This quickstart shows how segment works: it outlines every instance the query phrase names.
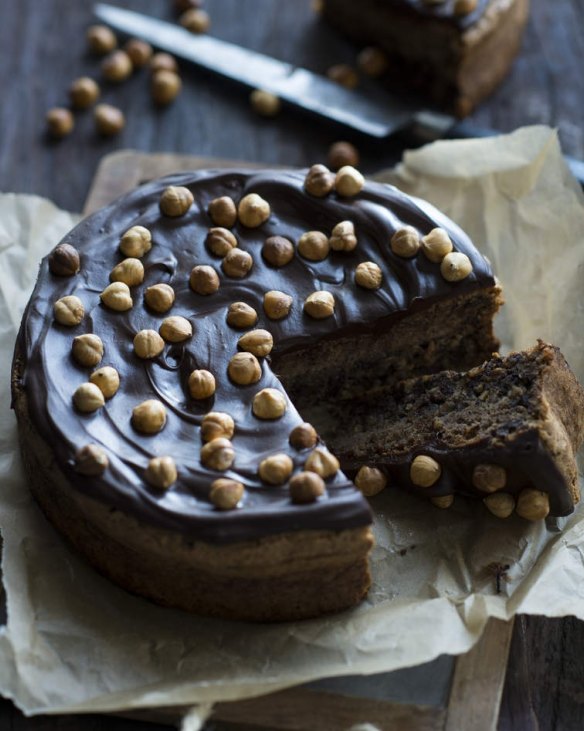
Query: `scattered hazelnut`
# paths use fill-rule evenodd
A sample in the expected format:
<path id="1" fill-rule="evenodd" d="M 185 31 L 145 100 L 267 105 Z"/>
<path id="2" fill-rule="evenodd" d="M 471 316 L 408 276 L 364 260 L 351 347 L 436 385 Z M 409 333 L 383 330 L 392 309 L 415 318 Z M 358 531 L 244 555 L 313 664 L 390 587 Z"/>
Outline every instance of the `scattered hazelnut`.
<path id="1" fill-rule="evenodd" d="M 109 461 L 106 453 L 100 446 L 93 444 L 87 444 L 78 450 L 75 455 L 75 470 L 79 473 L 88 476 L 98 476 L 103 474 L 109 465 Z"/>
<path id="2" fill-rule="evenodd" d="M 295 427 L 290 433 L 289 440 L 291 445 L 296 449 L 300 450 L 314 447 L 318 440 L 317 432 L 311 424 L 305 422 Z"/>
<path id="3" fill-rule="evenodd" d="M 278 96 L 265 90 L 259 89 L 254 89 L 250 95 L 250 103 L 254 111 L 261 116 L 268 117 L 274 117 L 281 111 L 281 102 Z"/>
<path id="4" fill-rule="evenodd" d="M 435 228 L 422 238 L 422 249 L 427 258 L 434 263 L 440 263 L 446 255 L 452 251 L 453 247 L 452 243 L 448 234 L 443 228 Z"/>
<path id="5" fill-rule="evenodd" d="M 242 302 L 236 302 L 229 305 L 226 321 L 229 326 L 240 329 L 251 327 L 256 324 L 258 317 L 257 312 L 250 306 Z"/>
<path id="6" fill-rule="evenodd" d="M 412 462 L 410 469 L 410 478 L 413 484 L 419 487 L 428 488 L 435 484 L 441 476 L 442 471 L 438 462 L 429 456 L 423 455 L 418 455 Z"/>
<path id="7" fill-rule="evenodd" d="M 365 48 L 358 54 L 357 63 L 360 70 L 368 76 L 374 78 L 378 78 L 384 74 L 388 68 L 388 59 L 385 53 L 379 48 L 370 46 Z"/>
<path id="8" fill-rule="evenodd" d="M 94 114 L 94 120 L 97 132 L 102 135 L 107 136 L 113 136 L 121 132 L 125 125 L 125 118 L 123 113 L 120 109 L 108 104 L 99 104 L 95 107 Z"/>
<path id="9" fill-rule="evenodd" d="M 335 310 L 335 301 L 333 296 L 329 291 L 315 291 L 307 297 L 304 303 L 304 312 L 311 317 L 315 319 L 324 319 L 333 315 Z"/>
<path id="10" fill-rule="evenodd" d="M 123 282 L 129 287 L 137 286 L 143 282 L 144 276 L 144 267 L 140 259 L 132 257 L 128 257 L 115 266 L 110 273 L 110 282 Z"/>
<path id="11" fill-rule="evenodd" d="M 328 78 L 348 89 L 353 89 L 357 87 L 359 83 L 359 76 L 355 69 L 348 64 L 340 63 L 332 66 L 327 70 L 326 74 Z"/>
<path id="12" fill-rule="evenodd" d="M 304 182 L 304 187 L 307 193 L 313 196 L 321 198 L 327 196 L 334 188 L 335 177 L 327 167 L 321 164 L 315 164 L 309 169 Z"/>
<path id="13" fill-rule="evenodd" d="M 278 267 L 284 266 L 290 262 L 294 256 L 294 244 L 288 239 L 281 236 L 271 236 L 266 239 L 262 248 L 262 255 L 267 262 L 273 266 Z"/>
<path id="14" fill-rule="evenodd" d="M 308 471 L 302 471 L 292 477 L 289 484 L 290 496 L 293 503 L 300 504 L 304 504 L 314 502 L 321 496 L 325 494 L 325 485 L 323 480 L 318 474 Z"/>
<path id="15" fill-rule="evenodd" d="M 251 193 L 243 197 L 238 204 L 238 216 L 241 224 L 249 228 L 255 228 L 260 226 L 269 218 L 271 211 L 268 202 L 255 193 Z"/>
<path id="16" fill-rule="evenodd" d="M 484 492 L 492 493 L 502 489 L 506 486 L 506 470 L 499 465 L 491 464 L 480 464 L 475 466 L 472 476 L 472 483 L 475 488 Z"/>
<path id="17" fill-rule="evenodd" d="M 371 497 L 381 492 L 387 485 L 388 481 L 386 476 L 380 469 L 366 466 L 362 466 L 359 470 L 355 478 L 355 484 L 362 494 L 368 497 Z"/>
<path id="18" fill-rule="evenodd" d="M 216 226 L 226 228 L 230 228 L 234 226 L 237 220 L 237 209 L 233 200 L 228 196 L 223 196 L 212 200 L 209 204 L 207 210 L 211 219 Z"/>
<path id="19" fill-rule="evenodd" d="M 177 217 L 182 216 L 187 213 L 194 201 L 194 196 L 188 188 L 180 186 L 169 186 L 163 192 L 160 199 L 160 209 L 163 214 L 170 217 Z"/>
<path id="20" fill-rule="evenodd" d="M 155 399 L 149 399 L 137 405 L 132 412 L 132 424 L 137 431 L 147 434 L 154 434 L 160 432 L 166 424 L 166 410 L 163 404 L 159 401 Z"/>
<path id="21" fill-rule="evenodd" d="M 173 343 L 177 343 L 182 342 L 193 336 L 193 329 L 190 321 L 182 316 L 170 316 L 163 320 L 159 328 L 159 332 L 165 341 Z"/>
<path id="22" fill-rule="evenodd" d="M 82 383 L 75 391 L 73 397 L 73 401 L 76 408 L 83 413 L 89 413 L 94 412 L 101 408 L 105 404 L 104 396 L 100 389 L 94 383 Z"/>
<path id="23" fill-rule="evenodd" d="M 484 498 L 483 502 L 490 512 L 497 517 L 503 519 L 509 517 L 513 512 L 515 508 L 515 500 L 511 494 L 498 492 L 490 495 Z"/>
<path id="24" fill-rule="evenodd" d="M 241 500 L 245 492 L 243 484 L 235 480 L 223 478 L 219 478 L 212 482 L 209 498 L 212 504 L 220 510 L 231 510 L 236 508 Z"/>
<path id="25" fill-rule="evenodd" d="M 328 152 L 328 164 L 330 165 L 331 169 L 336 171 L 346 166 L 357 167 L 360 161 L 360 157 L 357 148 L 349 142 L 345 141 L 340 141 L 331 145 Z"/>
<path id="26" fill-rule="evenodd" d="M 383 275 L 381 269 L 375 262 L 362 262 L 356 267 L 355 274 L 355 281 L 358 286 L 370 290 L 378 289 L 382 285 Z"/>
<path id="27" fill-rule="evenodd" d="M 65 326 L 72 327 L 79 324 L 82 320 L 85 313 L 83 304 L 79 298 L 73 295 L 69 295 L 61 298 L 54 303 L 53 308 L 55 320 L 60 324 Z"/>
<path id="28" fill-rule="evenodd" d="M 192 8 L 202 8 L 204 0 L 175 0 L 175 6 L 177 11 L 182 13 Z"/>
<path id="29" fill-rule="evenodd" d="M 197 265 L 192 269 L 189 280 L 190 288 L 196 293 L 202 295 L 209 295 L 217 292 L 220 286 L 220 282 L 218 274 L 211 266 L 205 265 Z"/>
<path id="30" fill-rule="evenodd" d="M 180 77 L 174 71 L 160 70 L 153 74 L 151 80 L 151 95 L 154 102 L 159 105 L 169 105 L 179 94 L 182 87 L 182 83 Z"/>
<path id="31" fill-rule="evenodd" d="M 517 499 L 516 511 L 519 516 L 527 520 L 533 521 L 545 519 L 550 512 L 549 498 L 548 493 L 530 488 L 526 488 L 521 491 Z"/>
<path id="32" fill-rule="evenodd" d="M 308 471 L 314 472 L 324 479 L 331 477 L 338 471 L 340 466 L 338 459 L 327 450 L 319 447 L 314 450 L 308 457 L 304 465 L 304 469 Z"/>
<path id="33" fill-rule="evenodd" d="M 114 50 L 117 46 L 117 39 L 114 33 L 109 27 L 102 25 L 92 25 L 87 29 L 86 38 L 89 49 L 94 53 L 100 55 L 104 55 Z"/>
<path id="34" fill-rule="evenodd" d="M 362 189 L 365 183 L 363 175 L 353 167 L 347 165 L 340 168 L 336 174 L 335 183 L 335 190 L 340 196 L 347 197 L 351 197 L 357 195 Z"/>
<path id="35" fill-rule="evenodd" d="M 288 316 L 294 299 L 289 295 L 279 291 L 272 290 L 265 293 L 263 303 L 265 313 L 268 318 L 272 320 L 279 320 Z"/>
<path id="36" fill-rule="evenodd" d="M 302 234 L 298 242 L 298 250 L 301 256 L 311 261 L 323 261 L 329 253 L 330 247 L 329 241 L 326 235 L 319 231 L 309 231 Z"/>
<path id="37" fill-rule="evenodd" d="M 209 29 L 211 24 L 211 20 L 209 15 L 206 11 L 196 8 L 192 8 L 187 10 L 180 16 L 179 21 L 182 26 L 187 30 L 193 33 L 198 34 L 206 33 Z"/>
<path id="38" fill-rule="evenodd" d="M 225 257 L 228 253 L 230 251 L 238 246 L 237 240 L 234 234 L 226 228 L 220 227 L 215 227 L 209 229 L 205 242 L 210 251 L 216 256 Z"/>
<path id="39" fill-rule="evenodd" d="M 169 285 L 165 283 L 158 283 L 147 288 L 144 294 L 144 300 L 149 308 L 158 313 L 165 313 L 174 305 L 175 295 L 173 288 Z"/>
<path id="40" fill-rule="evenodd" d="M 455 0 L 454 9 L 454 14 L 458 16 L 468 15 L 472 12 L 477 8 L 478 0 Z"/>
<path id="41" fill-rule="evenodd" d="M 192 398 L 199 400 L 210 398 L 215 393 L 216 387 L 214 375 L 207 370 L 202 369 L 198 369 L 191 372 L 188 381 L 188 386 L 189 392 Z"/>
<path id="42" fill-rule="evenodd" d="M 336 251 L 353 251 L 357 245 L 357 237 L 356 239 L 354 224 L 350 221 L 342 221 L 333 228 L 329 243 L 331 248 Z"/>
<path id="43" fill-rule="evenodd" d="M 451 495 L 436 496 L 430 498 L 430 502 L 435 506 L 441 509 L 447 509 L 451 507 L 454 502 L 454 495 L 450 494 Z"/>
<path id="44" fill-rule="evenodd" d="M 105 366 L 93 372 L 90 376 L 90 382 L 98 387 L 106 399 L 112 398 L 115 395 L 119 388 L 120 382 L 120 378 L 117 370 L 110 366 Z"/>
<path id="45" fill-rule="evenodd" d="M 173 56 L 164 52 L 159 52 L 154 54 L 150 60 L 149 67 L 151 73 L 153 74 L 161 70 L 170 71 L 176 73 L 178 72 L 178 64 Z"/>
<path id="46" fill-rule="evenodd" d="M 256 394 L 253 399 L 252 408 L 254 415 L 259 418 L 269 420 L 278 419 L 285 413 L 287 406 L 286 400 L 281 392 L 272 388 L 265 388 Z"/>
<path id="47" fill-rule="evenodd" d="M 229 469 L 233 463 L 235 456 L 235 452 L 231 443 L 228 439 L 221 437 L 205 443 L 201 449 L 201 462 L 206 468 L 222 471 Z"/>
<path id="48" fill-rule="evenodd" d="M 267 330 L 261 329 L 257 329 L 248 332 L 240 337 L 238 341 L 238 345 L 241 350 L 251 353 L 257 357 L 265 357 L 270 353 L 273 347 L 273 337 Z"/>
<path id="49" fill-rule="evenodd" d="M 102 341 L 97 335 L 91 334 L 84 334 L 74 338 L 72 346 L 72 354 L 75 361 L 82 366 L 92 367 L 98 364 L 102 359 L 104 352 L 104 347 Z"/>
<path id="50" fill-rule="evenodd" d="M 63 243 L 54 248 L 49 257 L 49 268 L 52 274 L 59 276 L 68 277 L 77 273 L 80 268 L 80 257 L 76 248 L 67 243 Z"/>
<path id="51" fill-rule="evenodd" d="M 249 385 L 258 382 L 262 376 L 262 372 L 261 367 L 257 359 L 253 354 L 245 352 L 240 352 L 232 357 L 228 365 L 228 372 L 229 376 L 233 382 L 239 385 Z"/>
<path id="52" fill-rule="evenodd" d="M 92 79 L 88 77 L 80 77 L 72 82 L 69 88 L 69 96 L 72 106 L 77 109 L 87 109 L 96 102 L 100 95 L 100 89 L 97 83 Z"/>
<path id="53" fill-rule="evenodd" d="M 223 271 L 228 277 L 241 279 L 246 276 L 253 267 L 253 258 L 248 252 L 238 248 L 229 250 L 223 259 L 221 266 Z"/>
<path id="54" fill-rule="evenodd" d="M 259 475 L 262 480 L 272 485 L 281 485 L 289 478 L 292 473 L 294 466 L 292 459 L 286 454 L 276 454 L 268 457 L 261 461 L 259 468 Z"/>
<path id="55" fill-rule="evenodd" d="M 201 438 L 205 442 L 222 437 L 231 439 L 234 433 L 235 426 L 234 421 L 230 415 L 220 412 L 210 412 L 204 416 L 201 425 Z"/>
<path id="56" fill-rule="evenodd" d="M 411 258 L 417 254 L 421 246 L 419 234 L 412 226 L 406 226 L 396 230 L 391 239 L 390 244 L 392 252 L 398 256 L 405 258 Z"/>
<path id="57" fill-rule="evenodd" d="M 146 228 L 140 225 L 136 225 L 127 230 L 122 236 L 120 242 L 120 251 L 127 257 L 142 258 L 145 254 L 149 252 L 152 247 L 152 239 L 151 232 Z"/>
<path id="58" fill-rule="evenodd" d="M 452 282 L 460 281 L 466 278 L 473 270 L 472 264 L 468 256 L 460 252 L 452 252 L 447 254 L 442 261 L 440 267 L 441 274 L 447 281 Z"/>
<path id="59" fill-rule="evenodd" d="M 134 68 L 141 68 L 147 65 L 151 59 L 153 52 L 152 46 L 145 41 L 135 38 L 130 38 L 124 46 L 124 49 L 131 61 Z"/>
<path id="60" fill-rule="evenodd" d="M 133 70 L 132 61 L 126 52 L 122 50 L 115 50 L 103 59 L 101 66 L 102 74 L 107 81 L 118 83 L 127 79 L 131 74 Z"/>
<path id="61" fill-rule="evenodd" d="M 105 288 L 100 295 L 100 299 L 105 306 L 115 311 L 127 311 L 133 307 L 133 302 L 128 285 L 123 282 L 114 282 Z"/>
<path id="62" fill-rule="evenodd" d="M 72 131 L 75 125 L 73 114 L 67 108 L 61 107 L 56 107 L 49 110 L 46 115 L 46 122 L 49 135 L 54 138 L 62 138 L 68 136 Z"/>
<path id="63" fill-rule="evenodd" d="M 146 481 L 154 487 L 161 490 L 169 488 L 177 479 L 177 471 L 175 463 L 172 457 L 166 456 L 161 457 L 155 457 L 150 460 L 144 474 Z"/>
<path id="64" fill-rule="evenodd" d="M 161 354 L 164 349 L 165 344 L 163 339 L 158 332 L 152 329 L 145 329 L 138 332 L 135 336 L 133 342 L 134 350 L 137 356 L 142 359 L 151 359 L 156 357 Z"/>

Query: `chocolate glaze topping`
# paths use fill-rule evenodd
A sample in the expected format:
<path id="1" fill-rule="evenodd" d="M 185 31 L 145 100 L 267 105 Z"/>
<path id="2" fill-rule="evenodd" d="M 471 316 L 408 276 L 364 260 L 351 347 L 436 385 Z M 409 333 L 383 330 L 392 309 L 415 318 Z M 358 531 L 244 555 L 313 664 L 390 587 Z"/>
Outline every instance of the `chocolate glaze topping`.
<path id="1" fill-rule="evenodd" d="M 494 0 L 478 0 L 476 8 L 469 13 L 463 14 L 459 14 L 455 13 L 455 0 L 445 0 L 433 3 L 422 0 L 379 0 L 379 6 L 392 6 L 396 8 L 401 8 L 405 12 L 416 14 L 457 25 L 458 27 L 467 28 L 479 20 L 484 14 L 488 6 Z"/>
<path id="2" fill-rule="evenodd" d="M 369 183 L 356 198 L 340 198 L 334 193 L 322 199 L 309 196 L 303 189 L 305 172 L 273 172 L 214 171 L 175 175 L 143 186 L 80 223 L 64 240 L 80 251 L 80 272 L 67 278 L 50 273 L 47 256 L 41 264 L 39 278 L 23 319 L 17 347 L 23 360 L 22 384 L 27 394 L 31 418 L 44 439 L 53 447 L 58 463 L 77 490 L 153 524 L 185 533 L 191 538 L 219 542 L 245 540 L 289 530 L 350 528 L 368 524 L 371 518 L 366 501 L 341 472 L 326 481 L 326 494 L 310 505 L 292 504 L 287 486 L 268 486 L 258 478 L 258 463 L 268 455 L 285 452 L 292 457 L 297 472 L 312 450 L 296 451 L 288 442 L 290 431 L 302 420 L 290 402 L 282 418 L 266 422 L 252 415 L 252 397 L 266 387 L 283 390 L 267 359 L 262 359 L 262 379 L 256 384 L 240 387 L 229 380 L 226 370 L 242 332 L 226 325 L 227 306 L 236 301 L 246 302 L 258 312 L 257 328 L 267 329 L 274 337 L 274 356 L 319 339 L 376 326 L 439 298 L 494 285 L 491 268 L 460 229 L 427 203 L 409 198 L 391 186 Z M 242 279 L 229 278 L 221 271 L 221 261 L 204 246 L 207 230 L 214 225 L 206 211 L 210 200 L 228 195 L 236 202 L 253 191 L 271 204 L 271 218 L 259 228 L 249 229 L 238 223 L 233 228 L 241 249 L 252 254 L 254 268 Z M 394 230 L 408 224 L 424 235 L 437 226 L 447 229 L 456 250 L 467 254 L 473 264 L 472 274 L 462 281 L 449 283 L 440 275 L 440 267 L 421 254 L 406 260 L 393 254 L 388 243 Z M 106 352 L 100 365 L 116 367 L 122 380 L 119 391 L 92 415 L 75 411 L 71 395 L 93 370 L 76 364 L 70 353 L 74 336 L 93 332 L 101 337 Z M 304 231 L 319 230 L 329 235 L 334 226 L 345 219 L 354 222 L 359 244 L 353 252 L 331 252 L 323 262 L 311 262 L 296 255 L 288 265 L 276 269 L 264 260 L 260 250 L 267 236 L 281 235 L 296 243 Z M 109 283 L 110 270 L 124 258 L 118 249 L 122 234 L 136 224 L 151 230 L 153 247 L 143 258 L 145 280 L 131 290 L 135 306 L 126 312 L 114 312 L 100 303 L 99 295 Z M 235 463 L 225 473 L 208 469 L 200 463 L 200 423 L 208 411 L 227 412 L 235 420 Z M 193 337 L 181 344 L 166 344 L 162 354 L 149 362 L 136 357 L 131 342 L 140 329 L 158 329 L 164 317 L 181 314 L 193 324 Z M 160 433 L 150 436 L 138 433 L 131 424 L 131 411 L 138 403 L 158 398 L 167 409 L 167 424 Z M 235 478 L 246 485 L 244 500 L 236 510 L 220 513 L 209 501 L 210 482 L 219 477 Z M 166 491 L 155 490 L 144 480 L 144 471 L 152 456 L 172 456 L 178 468 L 178 481 Z M 74 454 L 89 442 L 104 447 L 110 464 L 101 477 L 80 476 L 74 469 Z M 160 214 L 160 194 L 169 185 L 189 187 L 196 201 L 184 217 L 171 218 Z M 75 327 L 60 326 L 53 318 L 53 302 L 70 293 L 82 299 L 86 317 Z M 146 287 L 165 281 L 177 292 L 174 306 L 165 315 L 149 311 L 142 300 Z M 337 303 L 334 316 L 318 321 L 302 313 L 306 295 L 319 289 L 331 291 Z M 201 263 L 215 268 L 222 284 L 214 295 L 197 295 L 188 287 L 190 270 Z M 215 375 L 216 395 L 202 402 L 190 398 L 186 380 L 193 369 L 206 369 Z M 263 312 L 263 295 L 269 290 L 280 290 L 293 296 L 291 315 L 280 321 L 269 320 Z M 384 282 L 378 291 L 363 290 L 354 283 L 353 271 L 364 260 L 380 265 Z"/>

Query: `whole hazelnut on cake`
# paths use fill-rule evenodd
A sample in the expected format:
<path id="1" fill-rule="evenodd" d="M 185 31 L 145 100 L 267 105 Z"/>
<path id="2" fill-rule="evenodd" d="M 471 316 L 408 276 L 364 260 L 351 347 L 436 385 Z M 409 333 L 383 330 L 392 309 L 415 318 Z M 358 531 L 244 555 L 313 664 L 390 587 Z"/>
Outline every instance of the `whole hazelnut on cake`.
<path id="1" fill-rule="evenodd" d="M 139 404 L 133 409 L 132 414 L 131 422 L 135 429 L 140 432 L 146 434 L 155 434 L 161 431 L 164 427 L 166 423 L 166 410 L 163 404 L 159 401 L 155 399 L 149 399 Z"/>
<path id="2" fill-rule="evenodd" d="M 272 320 L 279 320 L 287 317 L 292 306 L 293 300 L 292 296 L 282 292 L 274 290 L 266 292 L 264 296 L 264 311 L 267 317 Z"/>
<path id="3" fill-rule="evenodd" d="M 204 369 L 198 369 L 191 372 L 188 381 L 188 386 L 189 392 L 192 398 L 199 400 L 210 398 L 215 393 L 216 387 L 216 382 L 212 373 Z"/>
<path id="4" fill-rule="evenodd" d="M 258 317 L 257 312 L 250 306 L 242 302 L 235 302 L 229 306 L 226 319 L 229 326 L 240 329 L 251 327 L 256 324 Z"/>
<path id="5" fill-rule="evenodd" d="M 333 190 L 335 182 L 335 177 L 327 167 L 321 164 L 316 164 L 309 169 L 304 182 L 304 187 L 307 193 L 313 196 L 321 198 L 326 196 Z"/>
<path id="6" fill-rule="evenodd" d="M 276 454 L 268 457 L 261 461 L 259 468 L 259 475 L 262 480 L 272 485 L 278 485 L 282 484 L 289 478 L 292 473 L 294 466 L 292 459 L 286 454 Z"/>
<path id="7" fill-rule="evenodd" d="M 80 257 L 76 248 L 67 243 L 63 243 L 54 248 L 49 257 L 49 269 L 52 274 L 62 277 L 69 277 L 75 275 L 80 269 Z"/>
<path id="8" fill-rule="evenodd" d="M 257 357 L 264 357 L 270 354 L 273 347 L 273 336 L 267 331 L 263 329 L 256 329 L 241 336 L 238 341 L 238 345 L 241 350 L 251 353 Z"/>
<path id="9" fill-rule="evenodd" d="M 221 471 L 229 470 L 235 458 L 235 452 L 231 443 L 228 439 L 220 437 L 205 443 L 201 449 L 201 461 L 204 466 L 210 469 Z"/>
<path id="10" fill-rule="evenodd" d="M 236 354 L 230 359 L 228 367 L 228 373 L 231 380 L 236 384 L 245 386 L 258 382 L 262 376 L 262 372 L 261 367 L 257 359 L 252 353 L 246 352 L 241 352 Z"/>
<path id="11" fill-rule="evenodd" d="M 238 242 L 234 234 L 226 228 L 220 227 L 216 227 L 209 229 L 205 242 L 211 253 L 216 256 L 224 257 L 234 248 L 238 247 Z"/>
<path id="12" fill-rule="evenodd" d="M 227 196 L 222 196 L 212 200 L 208 206 L 208 213 L 215 226 L 226 228 L 230 228 L 234 226 L 237 220 L 237 208 L 233 200 Z"/>
<path id="13" fill-rule="evenodd" d="M 89 333 L 75 337 L 72 344 L 72 355 L 75 361 L 80 365 L 86 367 L 91 367 L 95 366 L 102 360 L 104 353 L 104 348 L 103 343 L 100 338 L 96 335 Z"/>
<path id="14" fill-rule="evenodd" d="M 133 301 L 129 287 L 125 282 L 114 282 L 109 285 L 101 292 L 100 297 L 101 301 L 106 307 L 115 311 L 122 312 L 129 310 L 133 307 Z"/>
<path id="15" fill-rule="evenodd" d="M 211 267 L 207 265 L 198 265 L 193 268 L 190 275 L 189 282 L 190 288 L 197 294 L 207 296 L 217 292 L 220 286 L 220 281 L 217 272 Z"/>
<path id="16" fill-rule="evenodd" d="M 147 306 L 155 312 L 164 313 L 171 309 L 174 303 L 175 297 L 174 289 L 169 285 L 165 283 L 158 283 L 147 288 L 144 294 L 144 299 Z"/>
<path id="17" fill-rule="evenodd" d="M 353 167 L 347 165 L 339 169 L 336 175 L 335 182 L 335 189 L 338 194 L 343 197 L 352 197 L 356 195 L 362 190 L 365 181 L 363 175 Z"/>
<path id="18" fill-rule="evenodd" d="M 335 307 L 335 301 L 333 295 L 328 291 L 318 291 L 314 292 L 307 297 L 304 304 L 304 312 L 311 317 L 315 319 L 323 319 L 334 315 Z"/>
<path id="19" fill-rule="evenodd" d="M 204 417 L 201 424 L 201 437 L 204 442 L 208 442 L 221 437 L 231 439 L 234 433 L 235 427 L 233 418 L 228 414 L 221 412 L 209 412 Z"/>
<path id="20" fill-rule="evenodd" d="M 74 465 L 75 471 L 86 476 L 98 476 L 103 474 L 110 464 L 106 453 L 104 449 L 98 445 L 94 444 L 87 444 L 79 449 L 75 454 Z"/>
<path id="21" fill-rule="evenodd" d="M 122 236 L 120 242 L 120 251 L 127 257 L 142 258 L 152 247 L 152 236 L 150 230 L 140 225 L 136 225 L 127 230 Z"/>
<path id="22" fill-rule="evenodd" d="M 69 327 L 73 327 L 80 323 L 83 319 L 85 312 L 83 304 L 79 298 L 73 295 L 68 295 L 61 298 L 54 303 L 53 308 L 55 320 L 60 324 Z"/>
<path id="23" fill-rule="evenodd" d="M 183 186 L 168 186 L 162 193 L 159 204 L 161 212 L 166 216 L 171 217 L 179 217 L 185 215 L 191 207 L 194 201 L 194 197 L 190 190 Z"/>
<path id="24" fill-rule="evenodd" d="M 211 490 L 209 496 L 210 501 L 218 510 L 232 510 L 236 508 L 243 497 L 245 491 L 242 483 L 235 480 L 223 478 L 219 478 L 211 483 Z"/>
<path id="25" fill-rule="evenodd" d="M 112 398 L 118 391 L 120 384 L 120 379 L 118 371 L 114 368 L 110 366 L 105 366 L 93 372 L 90 377 L 90 382 L 98 387 L 106 399 Z"/>
<path id="26" fill-rule="evenodd" d="M 251 193 L 242 198 L 238 205 L 238 215 L 240 223 L 244 226 L 250 228 L 255 228 L 261 226 L 269 217 L 271 213 L 269 203 L 255 193 Z"/>
<path id="27" fill-rule="evenodd" d="M 268 263 L 275 267 L 279 267 L 284 266 L 290 262 L 294 257 L 294 245 L 290 240 L 282 236 L 271 236 L 265 240 L 262 250 L 262 256 Z"/>
<path id="28" fill-rule="evenodd" d="M 155 457 L 150 460 L 144 474 L 146 481 L 152 486 L 159 489 L 168 489 L 178 478 L 176 466 L 174 460 L 169 456 L 162 457 Z"/>
<path id="29" fill-rule="evenodd" d="M 133 341 L 134 351 L 137 356 L 142 359 L 151 359 L 156 357 L 163 352 L 165 345 L 164 340 L 158 332 L 152 329 L 143 329 L 136 334 Z"/>
<path id="30" fill-rule="evenodd" d="M 314 502 L 320 497 L 325 494 L 325 485 L 323 480 L 316 472 L 303 471 L 295 475 L 291 478 L 289 486 L 290 492 L 290 498 L 293 503 L 302 504 Z"/>

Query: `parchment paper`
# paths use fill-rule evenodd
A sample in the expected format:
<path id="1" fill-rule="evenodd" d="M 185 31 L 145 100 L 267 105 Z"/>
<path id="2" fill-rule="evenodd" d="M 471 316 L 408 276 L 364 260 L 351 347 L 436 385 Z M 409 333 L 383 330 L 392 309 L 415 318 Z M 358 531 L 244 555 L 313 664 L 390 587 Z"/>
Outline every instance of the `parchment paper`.
<path id="1" fill-rule="evenodd" d="M 389 490 L 374 498 L 377 543 L 372 559 L 374 582 L 368 600 L 356 609 L 324 620 L 264 626 L 198 618 L 152 605 L 109 584 L 66 548 L 32 502 L 20 469 L 14 417 L 9 410 L 9 369 L 14 336 L 41 258 L 73 224 L 76 218 L 35 197 L 0 196 L 0 485 L 0 526 L 4 540 L 3 567 L 9 622 L 0 634 L 0 691 L 28 713 L 99 711 L 201 703 L 191 716 L 189 728 L 195 729 L 213 701 L 245 698 L 321 677 L 387 671 L 427 662 L 441 654 L 465 653 L 478 639 L 489 617 L 509 618 L 517 612 L 557 616 L 572 614 L 584 620 L 584 517 L 581 510 L 564 521 L 562 533 L 554 523 L 529 524 L 518 518 L 498 521 L 480 506 L 459 500 L 445 512 L 415 498 Z M 492 261 L 506 291 L 507 306 L 498 327 L 507 347 L 530 346 L 538 336 L 560 345 L 579 376 L 584 381 L 584 350 L 580 343 L 583 322 L 584 197 L 562 162 L 555 131 L 535 126 L 497 139 L 439 143 L 405 155 L 403 165 L 389 176 L 408 191 L 430 199 L 463 226 Z M 510 565 L 497 595 L 494 564 Z"/>

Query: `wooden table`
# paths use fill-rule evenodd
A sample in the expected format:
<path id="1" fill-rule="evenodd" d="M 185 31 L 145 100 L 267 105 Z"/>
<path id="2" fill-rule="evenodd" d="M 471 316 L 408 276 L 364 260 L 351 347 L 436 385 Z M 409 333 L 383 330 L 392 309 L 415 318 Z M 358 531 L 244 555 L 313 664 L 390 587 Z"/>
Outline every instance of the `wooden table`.
<path id="1" fill-rule="evenodd" d="M 339 132 L 290 110 L 274 120 L 259 119 L 248 107 L 247 92 L 198 69 L 183 69 L 184 93 L 170 109 L 157 110 L 151 105 L 146 72 L 138 73 L 120 87 L 106 86 L 103 99 L 121 106 L 128 116 L 125 133 L 110 141 L 95 136 L 90 112 L 79 115 L 73 136 L 56 144 L 45 139 L 44 114 L 49 107 L 67 102 L 66 87 L 75 76 L 99 74 L 98 63 L 85 52 L 84 30 L 91 21 L 91 0 L 0 0 L 0 89 L 0 190 L 45 195 L 69 210 L 81 210 L 100 157 L 116 149 L 131 148 L 146 151 L 165 151 L 302 167 L 325 158 L 328 145 L 340 137 Z M 522 124 L 545 123 L 557 127 L 566 152 L 584 159 L 584 35 L 584 5 L 581 0 L 532 0 L 533 10 L 520 57 L 506 83 L 472 118 L 477 125 L 508 131 Z M 516 622 L 499 724 L 500 729 L 575 731 L 584 728 L 584 624 L 575 620 L 522 617 Z M 314 19 L 310 0 L 208 0 L 215 35 L 322 72 L 335 61 L 354 62 L 354 49 Z M 82 728 L 92 731 L 130 731 L 165 727 L 106 717 L 24 719 L 8 701 L 0 702 L 0 729 L 62 731 Z M 394 162 L 398 151 L 390 144 L 373 144 L 342 134 L 357 143 L 362 153 L 362 169 L 369 173 Z M 118 0 L 118 4 L 167 19 L 174 17 L 172 0 Z"/>

